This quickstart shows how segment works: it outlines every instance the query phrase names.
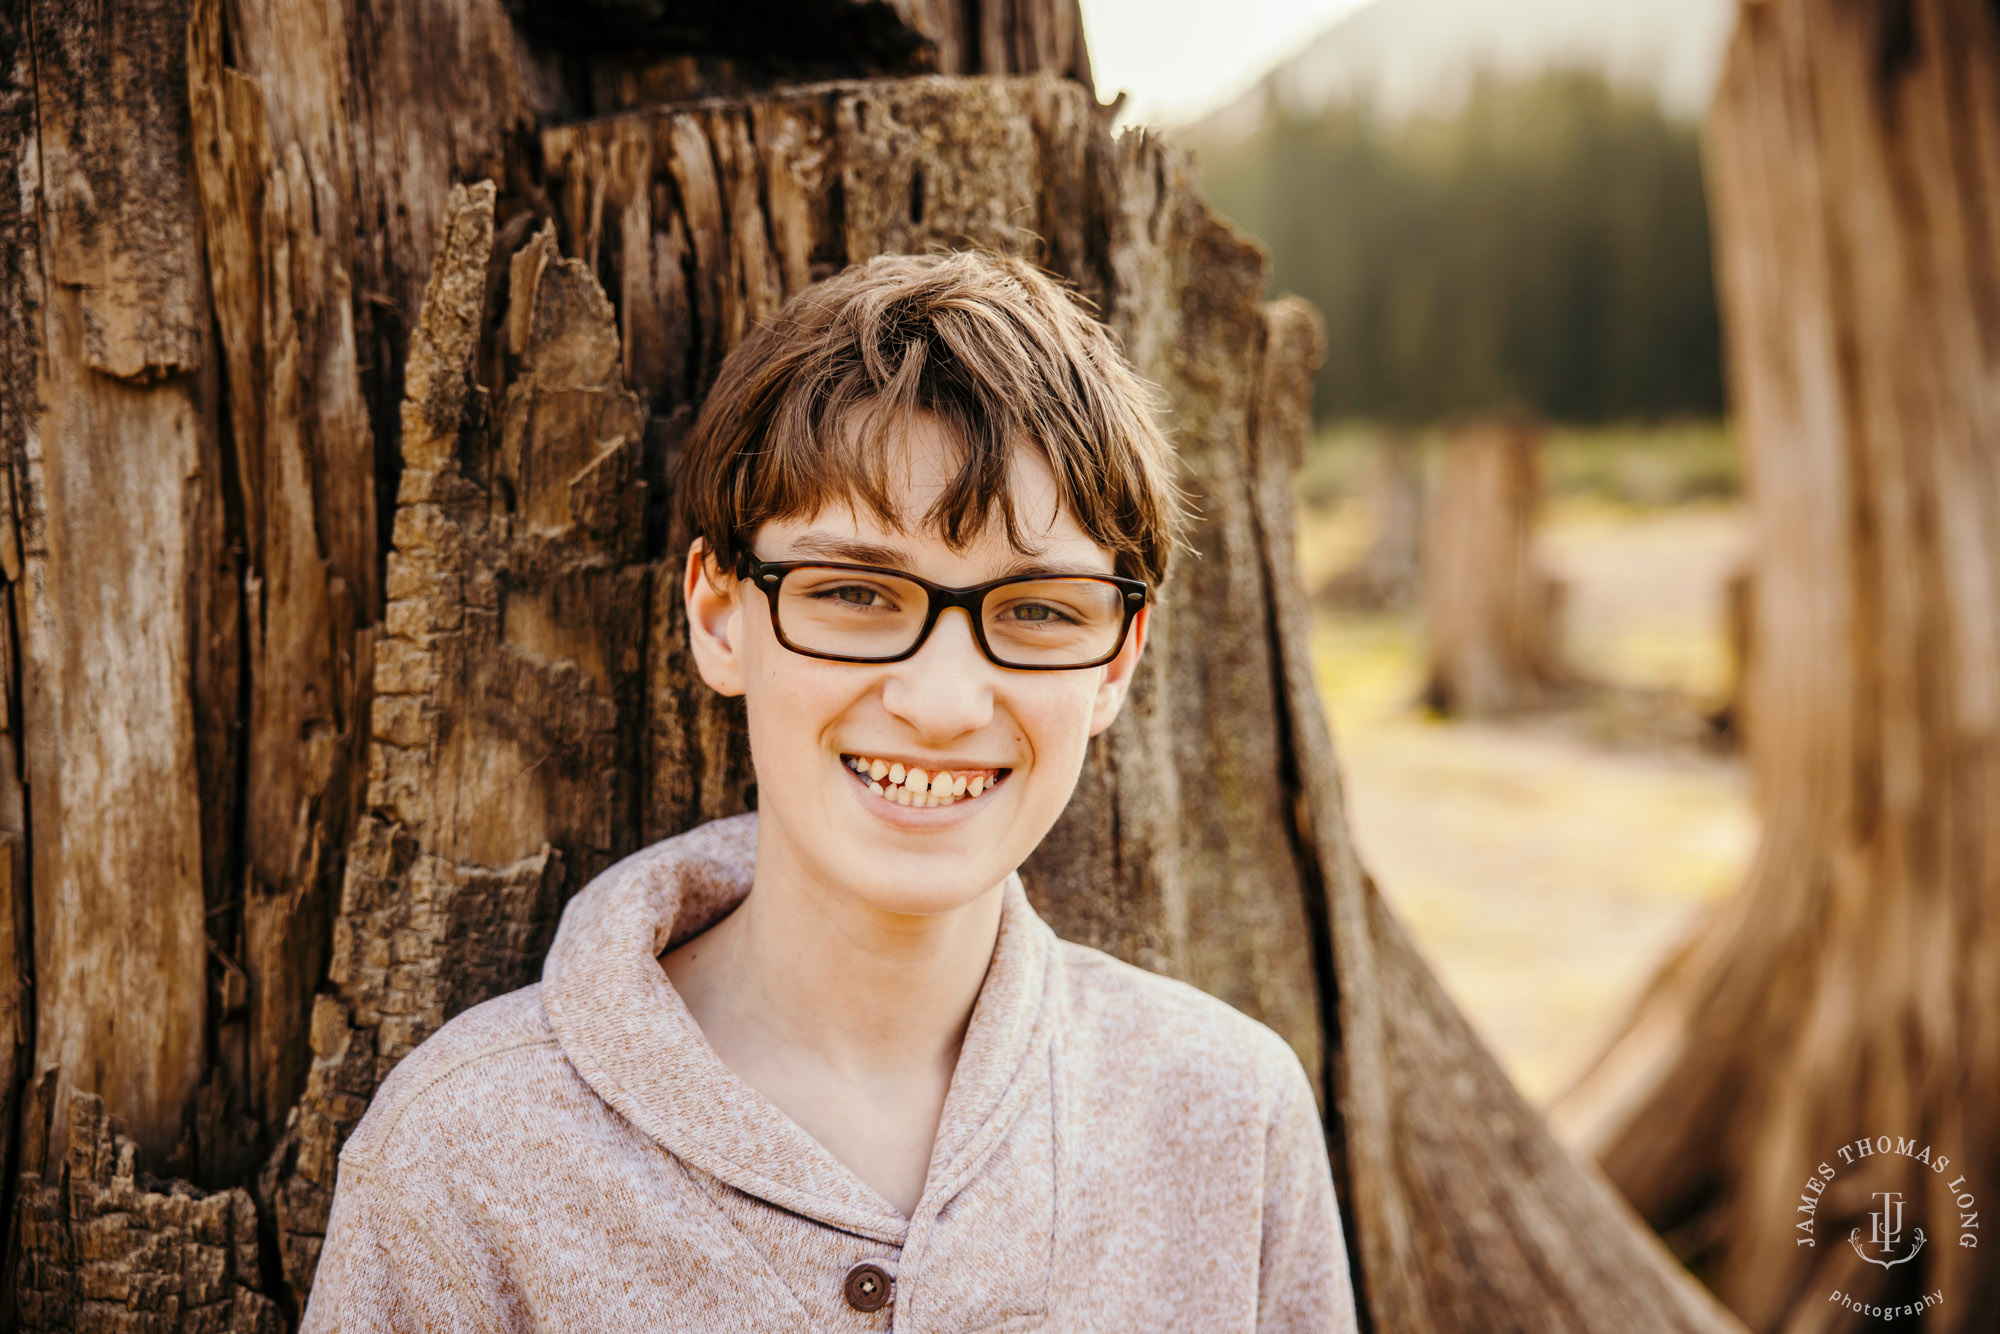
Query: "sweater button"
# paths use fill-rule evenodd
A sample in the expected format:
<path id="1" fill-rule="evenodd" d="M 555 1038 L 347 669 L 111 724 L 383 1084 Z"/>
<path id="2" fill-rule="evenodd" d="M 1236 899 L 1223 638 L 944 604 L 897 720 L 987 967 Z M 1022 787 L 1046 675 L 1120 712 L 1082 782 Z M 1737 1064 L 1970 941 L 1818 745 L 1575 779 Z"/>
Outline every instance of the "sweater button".
<path id="1" fill-rule="evenodd" d="M 885 1269 L 871 1262 L 863 1262 L 853 1266 L 846 1274 L 843 1285 L 844 1298 L 852 1308 L 860 1312 L 871 1313 L 882 1309 L 890 1300 L 892 1279 Z"/>

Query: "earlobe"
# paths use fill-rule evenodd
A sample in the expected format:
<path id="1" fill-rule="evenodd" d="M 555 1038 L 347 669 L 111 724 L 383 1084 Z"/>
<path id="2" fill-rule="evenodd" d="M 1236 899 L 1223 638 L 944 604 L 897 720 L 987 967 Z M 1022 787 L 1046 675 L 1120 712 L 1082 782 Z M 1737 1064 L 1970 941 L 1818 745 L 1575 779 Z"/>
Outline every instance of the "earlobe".
<path id="1" fill-rule="evenodd" d="M 734 586 L 710 560 L 704 540 L 698 536 L 691 542 L 683 575 L 683 597 L 687 612 L 689 639 L 699 673 L 709 686 L 727 697 L 745 694 L 744 671 L 741 655 L 741 610 Z"/>

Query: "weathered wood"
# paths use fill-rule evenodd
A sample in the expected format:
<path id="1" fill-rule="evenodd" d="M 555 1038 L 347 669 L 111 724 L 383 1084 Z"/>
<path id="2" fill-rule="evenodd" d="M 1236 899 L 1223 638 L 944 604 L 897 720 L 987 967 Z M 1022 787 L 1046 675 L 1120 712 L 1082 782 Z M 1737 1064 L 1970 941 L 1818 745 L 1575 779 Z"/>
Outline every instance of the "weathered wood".
<path id="1" fill-rule="evenodd" d="M 353 296 L 365 394 L 375 411 L 379 481 L 393 483 L 403 347 L 416 318 L 453 182 L 519 177 L 509 144 L 532 128 L 546 59 L 517 35 L 500 0 L 407 0 L 392 6 L 363 6 L 348 0 L 231 0 L 228 30 L 238 69 L 264 90 L 275 159 L 297 148 L 307 178 L 327 191 Z M 384 518 L 395 493 L 391 484 L 383 496 Z"/>
<path id="2" fill-rule="evenodd" d="M 32 1003 L 33 944 L 26 799 L 23 780 L 19 642 L 16 618 L 22 569 L 15 482 L 24 455 L 37 360 L 38 226 L 31 212 L 0 205 L 0 675 L 0 704 L 5 710 L 5 727 L 0 730 L 0 847 L 7 861 L 0 871 L 0 1119 L 0 1306 L 0 1322 L 9 1315 L 6 1275 L 12 1272 L 10 1240 L 22 1095 L 32 1066 L 34 1035 Z M 38 160 L 34 138 L 32 54 L 26 17 L 17 7 L 0 10 L 0 198 L 33 198 Z"/>
<path id="3" fill-rule="evenodd" d="M 307 1052 L 301 1040 L 326 959 L 325 924 L 343 850 L 331 841 L 349 826 L 358 714 L 367 697 L 358 664 L 366 665 L 375 600 L 373 441 L 358 378 L 349 285 L 339 261 L 338 204 L 324 178 L 310 180 L 296 146 L 275 164 L 261 86 L 222 65 L 219 0 L 198 3 L 188 30 L 189 90 L 216 328 L 227 372 L 230 437 L 242 508 L 247 712 L 242 800 L 240 920 L 213 922 L 211 932 L 235 944 L 246 1010 L 219 1015 L 248 1113 L 264 1124 L 279 1123 L 303 1087 Z"/>
<path id="4" fill-rule="evenodd" d="M 564 898 L 637 844 L 638 731 L 646 598 L 639 454 L 644 411 L 622 384 L 620 346 L 610 304 L 582 264 L 560 258 L 548 228 L 510 257 L 493 255 L 493 187 L 485 185 L 453 193 L 446 236 L 412 343 L 403 419 L 403 459 L 384 630 L 376 655 L 367 806 L 350 846 L 329 979 L 313 1028 L 315 1065 L 292 1137 L 293 1168 L 276 1196 L 287 1278 L 303 1297 L 324 1229 L 338 1145 L 374 1084 L 454 1012 L 535 979 Z M 507 266 L 505 320 L 488 313 L 488 264 Z M 474 382 L 484 349 L 493 390 Z M 361 1052 L 374 1066 L 354 1080 Z"/>
<path id="5" fill-rule="evenodd" d="M 969 6 L 954 0 L 774 0 L 756 6 L 712 0 L 507 0 L 507 7 L 530 32 L 571 49 L 610 51 L 638 46 L 660 50 L 731 54 L 766 60 L 832 60 L 881 73 L 932 72 L 958 74 L 1074 71 L 1054 63 L 1053 53 L 1070 60 L 1080 43 L 1080 21 L 1075 0 L 1021 0 L 1007 5 Z"/>
<path id="6" fill-rule="evenodd" d="M 213 695 L 234 683 L 209 679 L 211 635 L 232 636 L 235 599 L 211 584 L 226 560 L 219 493 L 221 465 L 198 213 L 190 171 L 184 69 L 186 4 L 147 0 L 87 11 L 40 3 L 31 12 L 37 127 L 20 168 L 40 185 L 33 323 L 34 390 L 8 406 L 23 415 L 14 467 L 22 577 L 15 587 L 22 672 L 22 721 L 31 804 L 37 1070 L 56 1072 L 59 1106 L 71 1087 L 95 1091 L 119 1109 L 137 1144 L 158 1162 L 179 1145 L 204 1071 L 207 956 L 204 821 L 227 813 L 202 804 L 219 774 L 201 768 Z M 58 1117 L 49 1151 L 59 1157 L 67 1121 Z"/>
<path id="7" fill-rule="evenodd" d="M 96 1096 L 80 1092 L 69 1100 L 65 1155 L 58 1179 L 45 1185 L 32 1171 L 22 1178 L 19 1217 L 31 1263 L 24 1265 L 15 1295 L 20 1330 L 99 1330 L 132 1334 L 161 1329 L 200 1329 L 225 1334 L 281 1334 L 286 1325 L 278 1305 L 261 1290 L 257 1211 L 248 1193 L 238 1187 L 206 1195 L 183 1182 L 155 1183 L 139 1164 L 139 1146 L 121 1133 Z"/>
<path id="8" fill-rule="evenodd" d="M 1423 700 L 1438 713 L 1478 717 L 1518 711 L 1546 703 L 1570 681 L 1557 646 L 1561 586 L 1539 567 L 1533 548 L 1534 524 L 1541 497 L 1536 455 L 1540 432 L 1521 422 L 1478 422 L 1457 430 L 1446 443 L 1424 526 L 1423 603 L 1429 662 Z"/>
<path id="9" fill-rule="evenodd" d="M 1296 812 L 1272 763 L 1282 754 L 1286 704 L 1270 616 L 1269 570 L 1256 507 L 1255 453 L 1259 431 L 1273 425 L 1262 408 L 1268 328 L 1259 301 L 1267 270 L 1262 253 L 1208 211 L 1194 190 L 1183 158 L 1153 139 L 1118 159 L 1107 229 L 1115 277 L 1105 299 L 1109 323 L 1138 354 L 1138 368 L 1163 391 L 1185 488 L 1201 519 L 1189 539 L 1199 558 L 1182 560 L 1165 591 L 1150 665 L 1135 686 L 1132 719 L 1096 743 L 1081 791 L 1025 873 L 1058 931 L 1191 981 L 1264 1020 L 1291 1042 L 1322 1092 L 1329 1025 L 1319 984 L 1325 936 L 1314 927 L 1321 896 L 1297 854 Z M 1317 343 L 1293 352 L 1295 360 L 1316 364 Z M 1120 883 L 1116 897 L 1092 892 L 1095 883 Z"/>
<path id="10" fill-rule="evenodd" d="M 415 315 L 452 180 L 505 175 L 508 138 L 528 122 L 522 50 L 498 0 L 422 0 L 377 11 L 312 0 L 231 3 L 203 0 L 191 31 L 190 81 L 219 333 L 227 356 L 233 431 L 244 495 L 249 688 L 241 955 L 248 979 L 248 1104 L 268 1135 L 275 1137 L 306 1084 L 313 994 L 328 965 L 330 919 L 363 786 L 374 645 L 384 613 L 383 555 L 397 474 L 396 425 L 407 324 Z"/>
<path id="11" fill-rule="evenodd" d="M 962 0 L 771 0 L 756 4 L 698 0 L 506 0 L 507 8 L 534 39 L 569 54 L 565 99 L 581 111 L 597 114 L 712 96 L 735 97 L 839 77 L 869 76 L 1057 73 L 1091 87 L 1090 67 L 1078 0 L 1008 0 L 1004 3 L 966 3 Z"/>
<path id="12" fill-rule="evenodd" d="M 1711 120 L 1709 152 L 1723 309 L 1753 516 L 1747 747 L 1767 825 L 1748 880 L 1655 980 L 1622 1035 L 1559 1108 L 1566 1126 L 1755 1329 L 1849 1329 L 1831 1291 L 1871 1304 L 1940 1291 L 1926 1330 L 1989 1330 L 2000 1304 L 2000 1252 L 1962 1217 L 1991 1210 L 2000 1159 L 2000 1012 L 1993 995 L 2000 950 L 2000 844 L 1993 835 L 2000 773 L 2000 197 L 2000 12 L 1979 0 L 1857 5 L 1830 0 L 1767 0 L 1743 6 Z M 1847 1242 L 1886 1191 L 1901 1192 L 1929 1244 L 1893 1271 L 1861 1260 Z M 1950 1158 L 1946 1172 L 1898 1153 L 1841 1158 L 1839 1148 L 1884 1134 Z M 1802 1217 L 1802 1193 L 1824 1161 L 1835 1174 Z"/>

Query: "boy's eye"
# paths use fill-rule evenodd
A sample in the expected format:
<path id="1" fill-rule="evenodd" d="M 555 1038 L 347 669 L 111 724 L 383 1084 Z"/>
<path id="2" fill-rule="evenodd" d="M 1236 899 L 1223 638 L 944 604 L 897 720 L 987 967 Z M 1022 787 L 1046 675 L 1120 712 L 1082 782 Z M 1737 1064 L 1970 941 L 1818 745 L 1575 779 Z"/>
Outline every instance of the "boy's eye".
<path id="1" fill-rule="evenodd" d="M 1023 603 L 1007 609 L 1006 615 L 1010 618 L 1019 621 L 1043 623 L 1052 621 L 1061 622 L 1071 620 L 1060 609 L 1039 603 Z"/>
<path id="2" fill-rule="evenodd" d="M 856 583 L 838 583 L 802 591 L 810 599 L 824 607 L 846 609 L 892 610 L 896 608 L 896 601 L 888 590 L 868 584 Z"/>

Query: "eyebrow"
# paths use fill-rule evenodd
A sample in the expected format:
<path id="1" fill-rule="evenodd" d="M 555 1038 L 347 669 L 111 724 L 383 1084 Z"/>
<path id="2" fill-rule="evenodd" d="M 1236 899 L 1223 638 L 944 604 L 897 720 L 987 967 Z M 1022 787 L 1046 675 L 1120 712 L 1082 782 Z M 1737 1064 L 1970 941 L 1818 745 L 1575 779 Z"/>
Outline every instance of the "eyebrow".
<path id="1" fill-rule="evenodd" d="M 902 550 L 889 546 L 817 532 L 810 532 L 793 539 L 787 559 L 820 558 L 884 567 L 914 573 L 913 564 Z M 1054 565 L 1023 552 L 1004 568 L 997 577 L 1006 578 L 1025 575 L 1048 576 L 1103 573 Z"/>

